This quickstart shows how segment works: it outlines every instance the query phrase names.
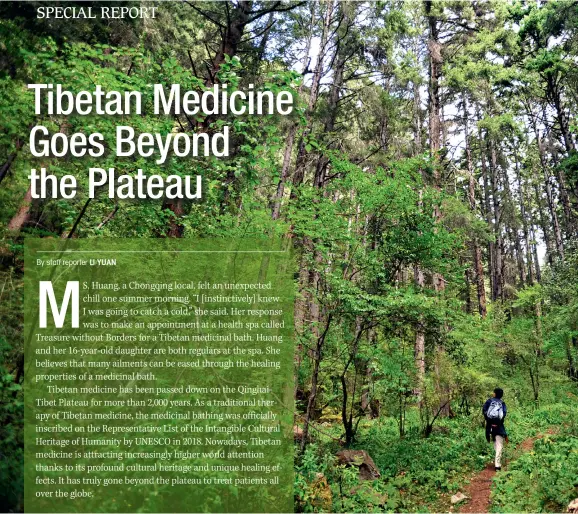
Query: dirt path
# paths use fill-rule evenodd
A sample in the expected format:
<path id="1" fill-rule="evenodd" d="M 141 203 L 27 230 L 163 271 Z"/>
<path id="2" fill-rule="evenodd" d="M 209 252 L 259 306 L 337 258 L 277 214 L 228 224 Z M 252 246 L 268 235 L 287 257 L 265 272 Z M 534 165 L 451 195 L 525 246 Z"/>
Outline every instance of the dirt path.
<path id="1" fill-rule="evenodd" d="M 492 480 L 495 473 L 493 463 L 489 463 L 483 471 L 474 476 L 464 493 L 470 500 L 460 508 L 459 513 L 488 513 L 490 505 L 490 496 Z"/>
<path id="2" fill-rule="evenodd" d="M 488 463 L 485 469 L 472 478 L 469 485 L 465 489 L 464 493 L 470 500 L 458 508 L 460 513 L 488 513 L 491 505 L 490 497 L 492 480 L 495 474 L 493 463 Z M 542 434 L 537 436 L 527 439 L 520 443 L 516 448 L 516 453 L 519 454 L 532 450 L 535 442 L 546 434 Z M 546 432 L 550 435 L 555 431 L 551 429 Z"/>

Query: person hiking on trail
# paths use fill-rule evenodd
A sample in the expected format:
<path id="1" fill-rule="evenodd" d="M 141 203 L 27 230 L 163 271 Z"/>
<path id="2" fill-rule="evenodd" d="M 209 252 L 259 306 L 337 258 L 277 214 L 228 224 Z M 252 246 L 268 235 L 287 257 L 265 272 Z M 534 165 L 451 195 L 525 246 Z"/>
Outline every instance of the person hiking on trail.
<path id="1" fill-rule="evenodd" d="M 495 456 L 495 471 L 501 470 L 501 458 L 504 441 L 509 440 L 503 423 L 507 413 L 506 403 L 502 400 L 503 392 L 502 388 L 495 388 L 492 396 L 485 403 L 482 409 L 483 414 L 486 421 L 486 438 L 488 442 L 494 440 Z"/>

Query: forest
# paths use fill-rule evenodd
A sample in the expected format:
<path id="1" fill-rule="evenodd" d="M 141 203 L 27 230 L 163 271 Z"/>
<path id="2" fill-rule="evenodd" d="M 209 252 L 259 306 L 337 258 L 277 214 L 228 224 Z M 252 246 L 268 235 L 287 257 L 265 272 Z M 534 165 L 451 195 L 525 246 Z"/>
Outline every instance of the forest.
<path id="1" fill-rule="evenodd" d="M 0 461 L 0 510 L 14 512 L 23 510 L 23 237 L 78 238 L 285 238 L 295 251 L 295 512 L 564 512 L 578 495 L 578 129 L 578 3 L 573 0 L 390 0 L 386 1 L 288 0 L 140 2 L 158 7 L 155 19 L 36 19 L 36 8 L 49 2 L 0 2 Z M 161 176 L 203 177 L 203 202 L 173 200 L 129 201 L 88 194 L 87 158 L 36 158 L 30 153 L 29 132 L 38 123 L 55 133 L 95 132 L 113 136 L 118 117 L 36 114 L 30 83 L 58 83 L 71 92 L 94 89 L 143 92 L 143 113 L 124 116 L 122 122 L 140 132 L 211 134 L 231 126 L 230 157 L 169 156 L 163 164 L 141 157 L 119 158 L 109 150 L 96 165 L 132 175 L 138 167 Z M 229 92 L 249 89 L 291 92 L 295 107 L 291 115 L 154 115 L 151 83 L 201 92 L 226 83 Z M 485 439 L 481 406 L 497 386 L 504 390 L 509 438 L 502 472 L 488 471 L 494 449 Z M 74 199 L 33 199 L 28 178 L 31 168 L 44 166 L 57 176 L 72 174 L 83 187 Z M 480 480 L 490 481 L 490 490 L 480 491 Z"/>

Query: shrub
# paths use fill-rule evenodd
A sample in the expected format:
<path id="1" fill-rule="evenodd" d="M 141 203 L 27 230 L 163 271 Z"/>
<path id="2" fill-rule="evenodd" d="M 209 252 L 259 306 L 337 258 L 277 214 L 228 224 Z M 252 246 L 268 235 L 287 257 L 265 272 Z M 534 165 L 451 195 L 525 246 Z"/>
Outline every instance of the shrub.
<path id="1" fill-rule="evenodd" d="M 575 432 L 556 435 L 548 435 L 536 441 L 533 450 L 522 455 L 511 463 L 507 471 L 497 475 L 494 484 L 493 501 L 493 510 L 497 512 L 520 512 L 524 511 L 537 512 L 563 512 L 572 499 L 578 496 L 578 439 Z"/>

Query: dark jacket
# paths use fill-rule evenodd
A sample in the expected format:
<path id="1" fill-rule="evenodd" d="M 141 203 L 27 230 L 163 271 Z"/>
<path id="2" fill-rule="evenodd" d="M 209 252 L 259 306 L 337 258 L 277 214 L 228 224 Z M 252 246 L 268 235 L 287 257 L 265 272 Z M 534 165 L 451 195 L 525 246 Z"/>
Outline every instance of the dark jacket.
<path id="1" fill-rule="evenodd" d="M 483 414 L 486 421 L 486 428 L 485 432 L 487 441 L 494 440 L 497 435 L 504 437 L 507 437 L 507 433 L 504 426 L 504 421 L 506 417 L 507 413 L 507 408 L 505 403 L 503 400 L 491 397 L 485 403 L 482 409 Z M 497 400 L 501 402 L 503 407 L 504 416 L 501 420 L 491 419 L 487 418 L 487 412 L 492 401 L 493 400 Z"/>

